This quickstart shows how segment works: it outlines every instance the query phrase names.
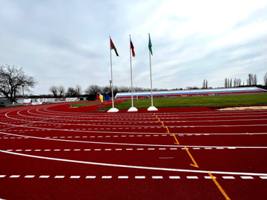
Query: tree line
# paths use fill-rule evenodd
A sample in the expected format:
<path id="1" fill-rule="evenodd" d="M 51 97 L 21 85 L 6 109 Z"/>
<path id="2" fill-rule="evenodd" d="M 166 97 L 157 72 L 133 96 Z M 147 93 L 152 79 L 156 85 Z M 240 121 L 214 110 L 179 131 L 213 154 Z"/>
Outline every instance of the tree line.
<path id="1" fill-rule="evenodd" d="M 104 86 L 92 85 L 88 86 L 82 93 L 82 89 L 81 86 L 77 85 L 76 87 L 69 87 L 66 89 L 65 90 L 64 86 L 51 86 L 49 90 L 52 96 L 55 97 L 78 97 L 83 95 L 88 96 L 95 96 L 98 94 L 111 95 L 111 90 L 110 86 Z M 130 87 L 126 87 L 122 86 L 123 87 L 118 87 L 114 86 L 113 91 L 115 96 L 117 92 L 129 92 L 131 91 Z M 133 88 L 133 91 L 150 91 L 150 89 L 146 88 L 137 87 Z"/>
<path id="2" fill-rule="evenodd" d="M 0 96 L 7 98 L 11 102 L 16 102 L 17 96 L 24 96 L 24 91 L 30 91 L 30 89 L 36 85 L 37 81 L 31 76 L 26 75 L 22 68 L 16 66 L 6 65 L 0 65 Z M 51 86 L 49 90 L 53 97 L 78 97 L 84 95 L 95 97 L 99 93 L 110 96 L 111 94 L 110 86 L 106 86 L 102 87 L 103 86 L 94 85 L 88 86 L 82 93 L 82 88 L 78 85 L 74 87 L 69 87 L 65 90 L 64 86 Z M 258 86 L 258 80 L 256 74 L 249 73 L 246 82 L 242 82 L 240 78 L 225 78 L 224 85 L 225 88 L 245 86 Z M 130 92 L 130 87 L 114 87 L 114 94 L 116 95 L 117 92 Z M 147 88 L 135 87 L 133 90 L 134 92 L 139 91 L 151 91 Z M 205 79 L 203 82 L 202 88 L 206 89 L 212 87 L 208 87 L 208 80 Z M 263 78 L 265 88 L 267 89 L 267 72 Z M 187 89 L 200 89 L 197 87 L 187 87 Z M 152 89 L 156 91 L 159 90 L 168 90 L 166 89 Z M 182 90 L 182 88 L 177 89 L 170 89 L 173 90 Z"/>
<path id="3" fill-rule="evenodd" d="M 243 82 L 242 81 L 240 78 L 225 78 L 224 85 L 225 88 L 239 87 L 242 86 L 256 86 L 258 85 L 257 80 L 257 76 L 258 75 L 254 74 L 249 73 L 246 82 L 241 83 Z M 264 85 L 267 86 L 267 73 L 266 73 L 263 79 L 264 79 Z"/>

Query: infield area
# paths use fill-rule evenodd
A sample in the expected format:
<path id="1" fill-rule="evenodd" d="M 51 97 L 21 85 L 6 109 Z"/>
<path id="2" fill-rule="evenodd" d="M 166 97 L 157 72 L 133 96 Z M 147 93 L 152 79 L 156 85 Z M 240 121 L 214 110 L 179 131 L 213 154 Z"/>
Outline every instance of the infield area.
<path id="1" fill-rule="evenodd" d="M 29 106 L 0 109 L 0 198 L 5 199 L 148 199 L 266 199 L 267 177 L 267 110 L 221 111 L 215 109 L 201 108 L 187 108 L 168 112 L 164 110 L 154 113 L 122 113 L 78 112 L 68 104 Z"/>

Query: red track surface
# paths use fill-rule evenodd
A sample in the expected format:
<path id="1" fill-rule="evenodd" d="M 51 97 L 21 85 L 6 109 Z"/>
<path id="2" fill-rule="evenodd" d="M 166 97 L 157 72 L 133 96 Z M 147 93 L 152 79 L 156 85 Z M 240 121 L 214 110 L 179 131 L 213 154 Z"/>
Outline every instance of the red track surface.
<path id="1" fill-rule="evenodd" d="M 71 109 L 66 103 L 57 105 L 48 105 L 20 107 L 0 110 L 0 199 L 101 199 L 246 199 L 267 199 L 267 163 L 266 159 L 267 147 L 267 111 L 219 111 L 199 108 L 194 110 L 184 109 L 170 111 L 166 110 L 156 113 L 119 113 L 113 114 L 95 112 L 97 107 L 88 108 L 86 113 L 84 109 Z"/>

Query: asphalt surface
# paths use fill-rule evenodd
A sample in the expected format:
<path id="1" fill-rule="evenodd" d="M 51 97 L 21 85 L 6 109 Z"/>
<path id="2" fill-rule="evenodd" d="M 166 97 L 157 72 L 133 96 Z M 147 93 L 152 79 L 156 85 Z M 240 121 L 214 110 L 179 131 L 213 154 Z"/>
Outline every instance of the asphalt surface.
<path id="1" fill-rule="evenodd" d="M 79 109 L 69 108 L 68 104 L 28 106 L 4 109 L 0 109 L 0 199 L 147 199 L 266 199 L 267 177 L 267 111 L 262 110 L 246 111 L 221 111 L 205 109 L 197 109 L 174 111 L 170 112 L 165 110 L 154 113 L 143 112 L 137 113 L 102 113 Z"/>

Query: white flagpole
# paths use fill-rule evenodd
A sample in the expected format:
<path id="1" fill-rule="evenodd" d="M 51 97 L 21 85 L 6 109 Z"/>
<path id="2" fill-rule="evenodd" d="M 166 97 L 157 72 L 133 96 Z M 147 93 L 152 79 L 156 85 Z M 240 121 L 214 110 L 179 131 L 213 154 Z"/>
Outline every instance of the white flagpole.
<path id="1" fill-rule="evenodd" d="M 153 93 L 152 89 L 153 91 L 152 78 L 152 69 L 151 54 L 150 49 L 148 49 L 149 57 L 150 74 L 150 79 L 151 95 L 151 106 L 146 110 L 151 111 L 158 111 L 158 109 L 154 106 L 153 97 Z M 149 38 L 149 42 L 151 42 L 150 39 L 150 34 L 148 34 Z"/>
<path id="2" fill-rule="evenodd" d="M 112 61 L 112 50 L 110 47 L 110 65 L 111 79 L 111 83 L 110 81 L 111 88 L 112 102 L 112 108 L 109 109 L 108 112 L 117 112 L 120 111 L 116 108 L 115 107 L 114 102 L 114 98 L 113 85 L 113 76 Z"/>
<path id="3" fill-rule="evenodd" d="M 152 87 L 153 89 L 152 82 L 152 73 L 151 58 L 151 54 L 149 51 L 149 59 L 150 73 L 150 81 L 151 95 L 151 106 L 155 106 L 153 104 L 153 94 Z"/>
<path id="4" fill-rule="evenodd" d="M 111 79 L 111 87 L 112 101 L 112 108 L 116 107 L 114 105 L 114 99 L 113 84 L 113 76 L 112 61 L 112 53 L 110 48 L 110 65 Z"/>
<path id="5" fill-rule="evenodd" d="M 137 108 L 134 107 L 133 92 L 133 82 L 132 67 L 132 56 L 131 41 L 131 35 L 129 35 L 130 49 L 130 70 L 131 86 L 131 106 L 128 110 L 128 112 L 134 112 L 138 111 Z"/>

